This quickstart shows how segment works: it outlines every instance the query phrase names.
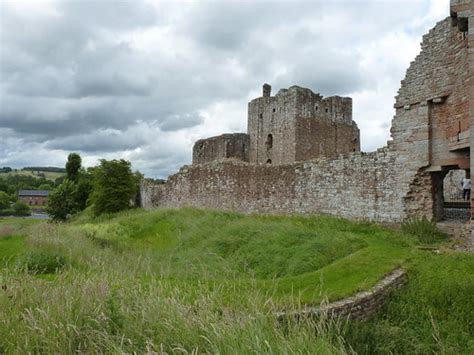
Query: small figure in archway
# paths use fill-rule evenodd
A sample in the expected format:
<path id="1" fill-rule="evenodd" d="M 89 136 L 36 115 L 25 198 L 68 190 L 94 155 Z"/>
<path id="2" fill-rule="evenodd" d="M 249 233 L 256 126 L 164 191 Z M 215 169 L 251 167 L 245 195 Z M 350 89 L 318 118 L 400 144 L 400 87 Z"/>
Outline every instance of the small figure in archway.
<path id="1" fill-rule="evenodd" d="M 466 176 L 462 179 L 461 183 L 463 191 L 463 199 L 464 201 L 468 201 L 470 200 L 471 184 L 471 179 L 468 177 L 470 176 L 469 172 L 466 172 Z"/>

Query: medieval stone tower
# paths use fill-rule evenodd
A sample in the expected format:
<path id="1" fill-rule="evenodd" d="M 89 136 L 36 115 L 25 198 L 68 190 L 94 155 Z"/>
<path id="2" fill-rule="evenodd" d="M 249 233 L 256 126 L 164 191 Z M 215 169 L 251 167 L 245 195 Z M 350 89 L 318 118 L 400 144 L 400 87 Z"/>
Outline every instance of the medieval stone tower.
<path id="1" fill-rule="evenodd" d="M 282 165 L 323 157 L 334 158 L 340 154 L 360 151 L 359 129 L 352 119 L 352 98 L 336 96 L 325 98 L 309 89 L 296 86 L 280 90 L 275 96 L 271 96 L 271 86 L 264 83 L 262 96 L 251 101 L 248 105 L 248 133 L 225 134 L 197 141 L 193 149 L 193 164 L 198 164 L 227 159 L 237 159 L 255 164 Z"/>
<path id="2" fill-rule="evenodd" d="M 271 96 L 271 86 L 264 83 L 262 97 L 252 100 L 248 105 L 248 133 L 250 137 L 250 144 L 249 159 L 251 163 L 264 164 L 291 164 L 297 161 L 303 161 L 321 157 L 334 158 L 341 154 L 360 150 L 359 131 L 356 124 L 352 119 L 352 98 L 336 96 L 325 98 L 309 89 L 296 86 L 280 90 L 275 96 Z"/>

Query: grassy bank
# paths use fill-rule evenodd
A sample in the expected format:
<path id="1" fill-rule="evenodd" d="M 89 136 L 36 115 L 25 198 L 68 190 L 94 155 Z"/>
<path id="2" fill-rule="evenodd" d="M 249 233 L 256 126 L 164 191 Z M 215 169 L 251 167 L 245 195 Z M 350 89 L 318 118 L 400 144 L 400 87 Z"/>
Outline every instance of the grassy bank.
<path id="1" fill-rule="evenodd" d="M 292 217 L 244 216 L 239 214 L 193 210 L 150 211 L 134 211 L 95 220 L 84 215 L 67 225 L 56 225 L 18 220 L 0 220 L 0 257 L 8 261 L 0 272 L 0 352 L 136 352 L 279 353 L 341 353 L 357 350 L 362 353 L 420 349 L 428 351 L 440 350 L 439 344 L 447 344 L 443 349 L 469 352 L 474 346 L 466 340 L 472 329 L 472 304 L 452 295 L 472 292 L 472 256 L 434 255 L 414 249 L 416 242 L 412 236 L 366 223 L 355 223 L 328 217 Z M 401 292 L 380 317 L 368 323 L 318 322 L 308 320 L 282 328 L 275 320 L 274 313 L 282 309 L 296 309 L 306 304 L 319 304 L 323 299 L 336 300 L 371 286 L 386 273 L 401 264 L 409 270 L 410 282 L 406 292 Z M 457 305 L 452 310 L 439 300 Z"/>

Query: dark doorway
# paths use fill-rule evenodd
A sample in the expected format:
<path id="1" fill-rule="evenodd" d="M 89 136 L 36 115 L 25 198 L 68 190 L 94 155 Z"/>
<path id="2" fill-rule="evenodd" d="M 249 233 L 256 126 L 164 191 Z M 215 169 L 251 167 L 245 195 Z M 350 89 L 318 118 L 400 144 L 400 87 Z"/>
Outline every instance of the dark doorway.
<path id="1" fill-rule="evenodd" d="M 433 174 L 434 192 L 434 215 L 437 220 L 458 221 L 466 221 L 470 219 L 470 200 L 463 198 L 463 179 L 469 177 L 464 169 L 452 169 L 446 171 Z"/>

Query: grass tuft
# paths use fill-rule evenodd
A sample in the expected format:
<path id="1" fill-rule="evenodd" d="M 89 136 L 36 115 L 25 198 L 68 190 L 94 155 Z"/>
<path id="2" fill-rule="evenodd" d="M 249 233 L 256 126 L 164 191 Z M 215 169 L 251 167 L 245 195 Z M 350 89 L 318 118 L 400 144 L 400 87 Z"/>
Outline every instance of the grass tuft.
<path id="1" fill-rule="evenodd" d="M 62 270 L 65 266 L 67 262 L 65 257 L 60 254 L 48 251 L 31 251 L 23 256 L 19 259 L 18 264 L 20 268 L 24 268 L 28 273 L 33 274 L 54 274 Z"/>
<path id="2" fill-rule="evenodd" d="M 438 229 L 434 220 L 429 220 L 425 217 L 422 218 L 410 219 L 402 223 L 402 231 L 406 233 L 411 235 L 416 236 L 419 242 L 426 244 L 430 244 L 437 243 L 443 241 L 447 239 L 447 235 Z"/>

